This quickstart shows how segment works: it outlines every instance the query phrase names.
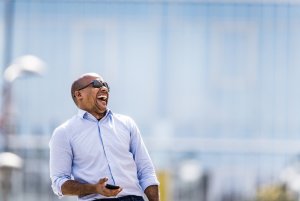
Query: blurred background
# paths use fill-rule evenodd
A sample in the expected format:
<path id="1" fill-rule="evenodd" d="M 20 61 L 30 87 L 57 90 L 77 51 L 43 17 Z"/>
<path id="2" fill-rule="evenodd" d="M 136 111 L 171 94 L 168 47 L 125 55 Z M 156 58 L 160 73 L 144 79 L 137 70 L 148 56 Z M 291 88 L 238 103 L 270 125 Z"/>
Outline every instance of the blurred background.
<path id="1" fill-rule="evenodd" d="M 159 176 L 162 201 L 300 201 L 300 195 L 300 13 L 300 0 L 0 0 L 0 59 L 2 71 L 0 82 L 1 89 L 0 170 L 0 201 L 58 201 L 57 197 L 52 193 L 49 175 L 49 154 L 48 143 L 54 128 L 78 112 L 70 96 L 70 86 L 73 80 L 84 72 L 98 72 L 112 86 L 109 107 L 114 112 L 130 115 L 138 124 Z M 67 197 L 62 200 L 75 201 L 76 197 Z"/>

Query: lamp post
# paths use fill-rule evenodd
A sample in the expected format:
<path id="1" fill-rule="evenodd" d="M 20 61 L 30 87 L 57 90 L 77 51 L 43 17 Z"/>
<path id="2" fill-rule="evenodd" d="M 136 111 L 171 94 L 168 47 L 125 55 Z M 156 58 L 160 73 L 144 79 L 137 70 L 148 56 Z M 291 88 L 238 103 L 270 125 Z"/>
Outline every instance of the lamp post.
<path id="1" fill-rule="evenodd" d="M 11 189 L 11 181 L 12 173 L 14 169 L 18 170 L 18 169 L 22 168 L 23 162 L 23 161 L 20 157 L 15 154 L 8 152 L 3 152 L 1 153 L 0 154 L 0 176 L 1 192 L 3 200 L 4 201 L 8 201 Z"/>
<path id="2" fill-rule="evenodd" d="M 0 153 L 0 183 L 2 191 L 1 193 L 2 195 L 3 201 L 8 201 L 9 196 L 11 191 L 12 183 L 12 174 L 13 170 L 20 169 L 22 168 L 23 161 L 21 157 L 11 152 L 11 143 L 10 139 L 12 134 L 15 134 L 15 126 L 12 122 L 13 115 L 12 108 L 13 110 L 12 97 L 12 85 L 15 80 L 22 77 L 27 76 L 38 75 L 42 75 L 45 69 L 45 64 L 42 60 L 37 57 L 33 55 L 26 55 L 16 59 L 14 62 L 5 69 L 3 77 L 4 78 L 2 95 L 3 99 L 2 104 L 2 111 L 0 119 L 0 133 L 1 133 L 4 141 L 3 146 L 4 152 Z"/>
<path id="3" fill-rule="evenodd" d="M 5 69 L 3 77 L 4 79 L 2 95 L 3 99 L 2 104 L 2 113 L 0 125 L 1 131 L 4 142 L 4 151 L 8 151 L 10 146 L 9 137 L 10 136 L 15 133 L 15 129 L 12 123 L 13 112 L 12 99 L 12 85 L 15 80 L 22 77 L 36 75 L 42 75 L 45 70 L 45 64 L 42 60 L 37 57 L 33 55 L 25 55 L 18 58 L 10 65 Z"/>

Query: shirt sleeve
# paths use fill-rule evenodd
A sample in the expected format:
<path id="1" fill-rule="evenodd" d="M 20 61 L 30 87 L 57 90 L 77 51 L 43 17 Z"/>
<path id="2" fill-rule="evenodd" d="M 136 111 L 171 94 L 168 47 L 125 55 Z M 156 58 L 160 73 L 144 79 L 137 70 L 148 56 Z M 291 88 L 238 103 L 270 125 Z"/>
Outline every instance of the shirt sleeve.
<path id="1" fill-rule="evenodd" d="M 66 181 L 71 179 L 71 174 L 72 158 L 73 156 L 71 146 L 68 138 L 63 128 L 59 128 L 54 131 L 50 141 L 49 143 L 50 153 L 50 177 L 51 179 L 53 192 L 60 197 L 64 196 L 63 195 L 61 189 L 62 184 Z"/>
<path id="2" fill-rule="evenodd" d="M 139 181 L 140 184 L 144 192 L 148 186 L 153 185 L 159 185 L 159 182 L 156 175 L 154 166 L 142 138 L 139 130 L 135 122 L 131 119 L 131 124 L 130 122 L 131 127 L 131 141 L 130 148 L 134 158 L 137 168 L 137 173 Z"/>

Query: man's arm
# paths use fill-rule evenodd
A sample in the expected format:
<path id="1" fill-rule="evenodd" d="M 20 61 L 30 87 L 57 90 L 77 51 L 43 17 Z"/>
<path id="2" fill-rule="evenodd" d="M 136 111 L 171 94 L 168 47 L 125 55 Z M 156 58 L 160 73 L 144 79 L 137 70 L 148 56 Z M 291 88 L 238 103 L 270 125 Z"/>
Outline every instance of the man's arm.
<path id="1" fill-rule="evenodd" d="M 68 180 L 65 182 L 63 184 L 61 188 L 63 196 L 64 195 L 77 195 L 80 197 L 91 194 L 99 194 L 103 195 L 107 197 L 115 196 L 120 192 L 122 191 L 122 188 L 116 189 L 111 190 L 105 187 L 105 186 L 107 179 L 108 178 L 102 178 L 95 184 L 83 184 L 77 181 L 73 180 Z"/>
<path id="2" fill-rule="evenodd" d="M 159 201 L 159 187 L 158 189 L 159 182 L 157 178 L 153 164 L 149 154 L 141 136 L 140 132 L 137 126 L 133 120 L 131 118 L 131 127 L 130 131 L 131 137 L 130 150 L 134 157 L 135 162 L 137 167 L 137 171 L 139 182 L 147 197 L 149 201 Z"/>
<path id="3" fill-rule="evenodd" d="M 159 190 L 158 185 L 152 185 L 146 188 L 144 193 L 145 193 L 149 201 L 158 201 L 160 200 L 159 195 Z"/>
<path id="4" fill-rule="evenodd" d="M 84 196 L 90 194 L 95 194 L 96 192 L 96 185 L 90 184 L 84 184 L 77 182 L 79 181 L 71 180 L 67 180 L 62 186 L 61 188 L 63 196 L 64 195 L 73 195 Z"/>

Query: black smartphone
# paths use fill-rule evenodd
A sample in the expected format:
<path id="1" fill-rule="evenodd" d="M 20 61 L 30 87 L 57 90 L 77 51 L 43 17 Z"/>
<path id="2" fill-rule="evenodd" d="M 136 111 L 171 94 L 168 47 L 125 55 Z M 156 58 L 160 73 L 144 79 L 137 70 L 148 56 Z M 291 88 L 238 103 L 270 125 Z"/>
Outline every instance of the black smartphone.
<path id="1" fill-rule="evenodd" d="M 105 187 L 109 189 L 116 189 L 121 188 L 119 186 L 108 184 L 107 183 Z"/>

